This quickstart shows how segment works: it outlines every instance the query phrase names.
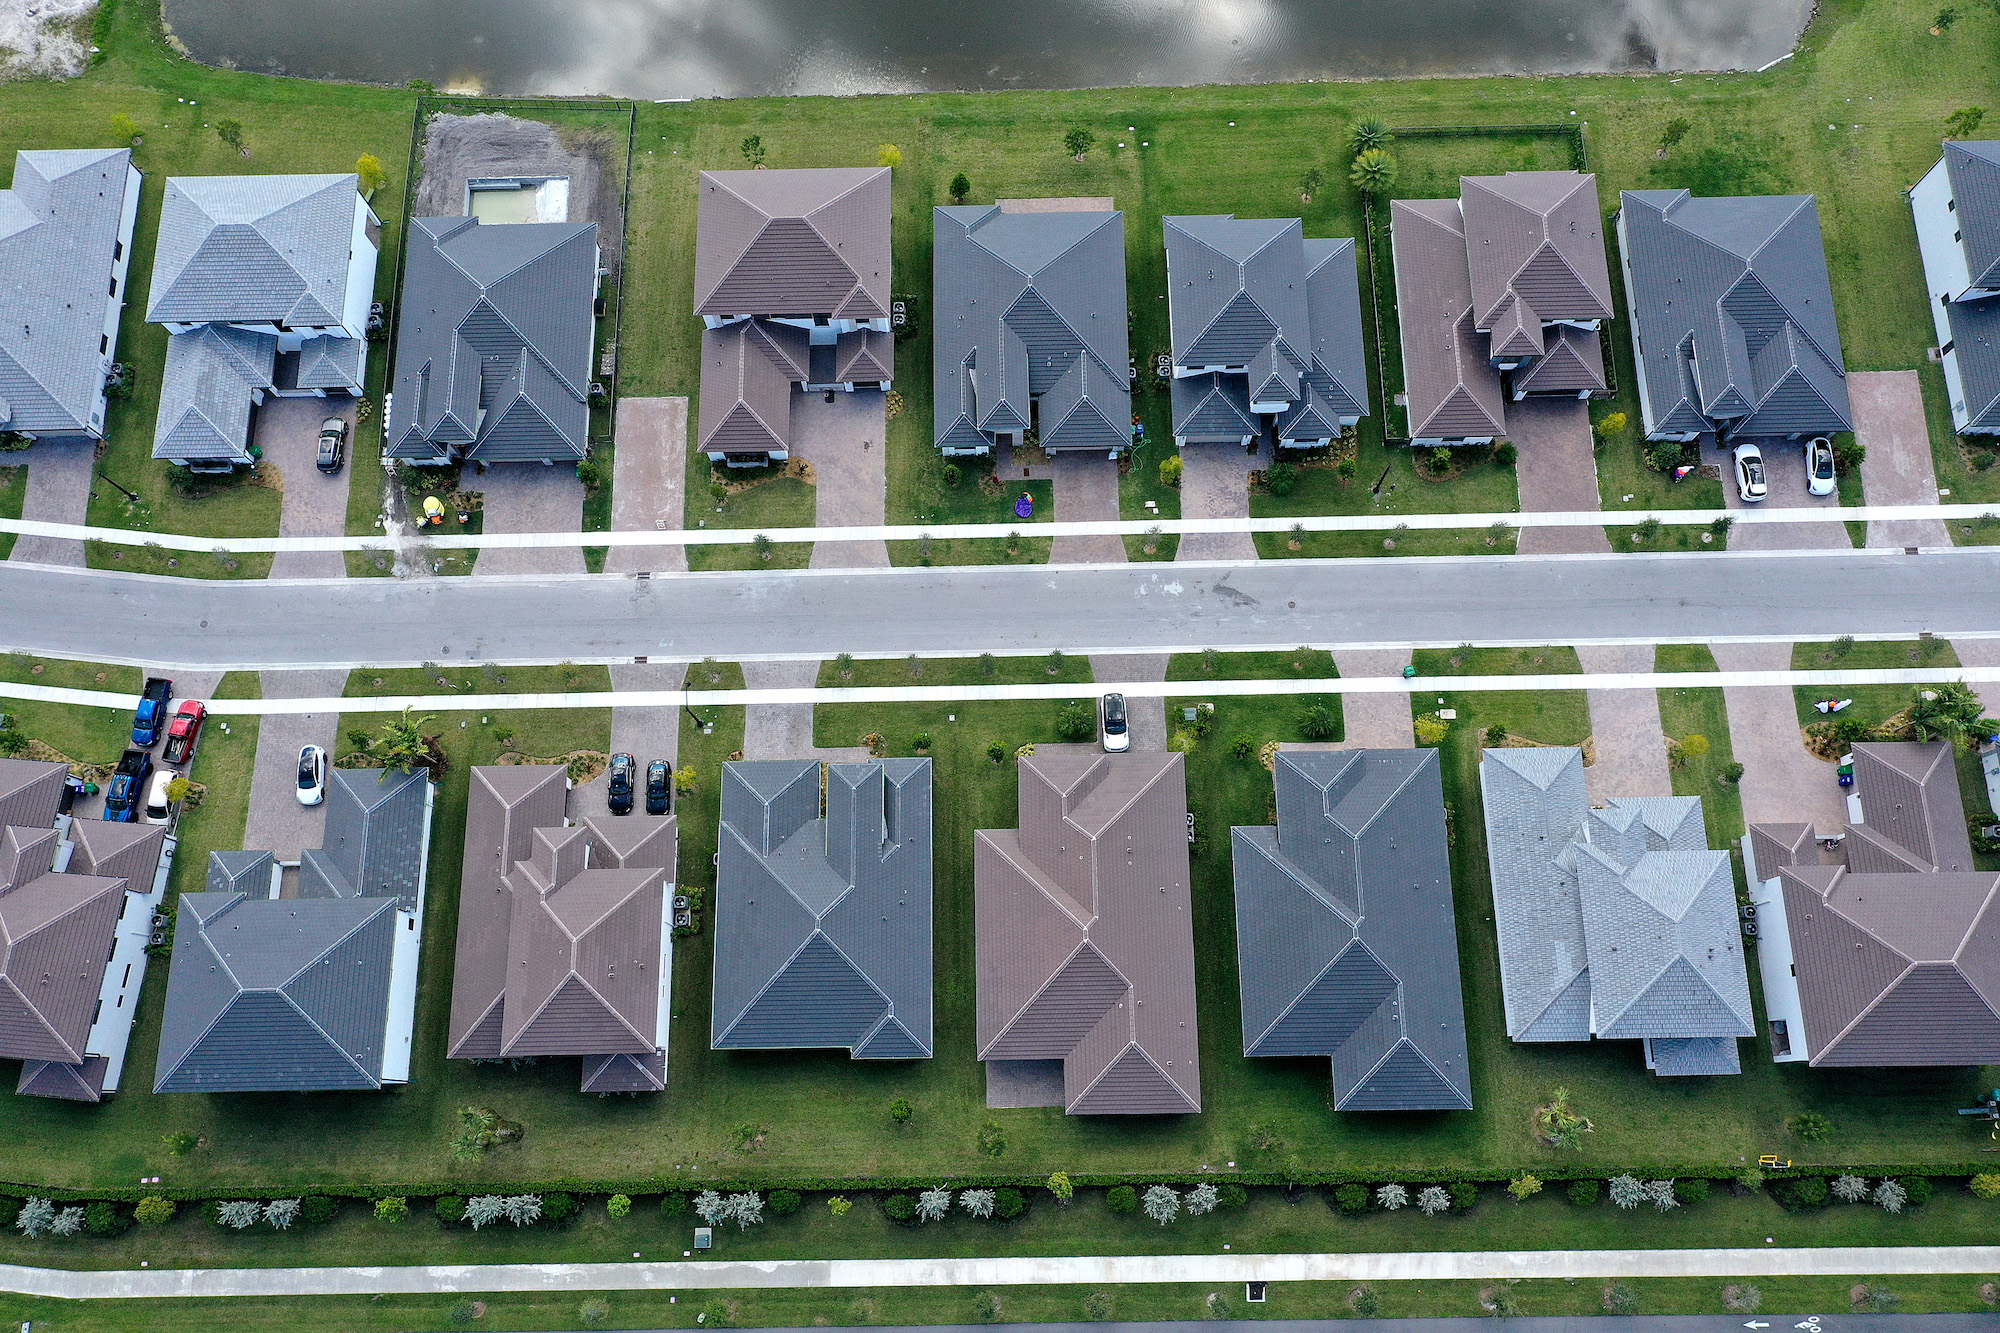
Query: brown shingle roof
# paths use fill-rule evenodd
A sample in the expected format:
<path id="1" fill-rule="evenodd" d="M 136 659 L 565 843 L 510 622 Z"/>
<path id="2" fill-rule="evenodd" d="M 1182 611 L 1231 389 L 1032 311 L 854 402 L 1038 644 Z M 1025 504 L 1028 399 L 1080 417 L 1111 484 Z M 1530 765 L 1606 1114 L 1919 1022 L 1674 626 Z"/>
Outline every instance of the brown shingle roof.
<path id="1" fill-rule="evenodd" d="M 1197 1113 L 1200 1097 L 1186 829 L 1185 770 L 1179 754 L 1134 751 L 1114 756 L 1080 747 L 1046 747 L 1019 763 L 1019 830 L 981 830 L 975 840 L 978 1041 L 980 1059 L 1064 1061 L 1066 1107 L 1071 1114 Z"/>
<path id="2" fill-rule="evenodd" d="M 1460 179 L 1472 298 L 1478 328 L 1496 329 L 1495 317 L 1511 299 L 1526 305 L 1532 322 L 1605 319 L 1613 315 L 1608 265 L 1594 175 L 1568 171 L 1532 171 Z"/>
<path id="3" fill-rule="evenodd" d="M 790 432 L 792 384 L 807 379 L 808 334 L 794 326 L 752 319 L 739 321 L 703 332 L 700 410 L 700 448 L 734 452 L 787 450 Z"/>
<path id="4" fill-rule="evenodd" d="M 119 915 L 125 880 L 68 874 L 45 874 L 0 896 L 0 1054 L 10 1058 L 50 1060 L 70 1064 L 81 1063 L 106 965 L 108 947 Z"/>
<path id="5" fill-rule="evenodd" d="M 1475 329 L 1463 223 L 1457 200 L 1397 200 L 1391 202 L 1391 228 L 1409 429 L 1412 438 L 1497 438 L 1506 434 L 1500 377 L 1488 360 L 1488 338 Z"/>
<path id="6" fill-rule="evenodd" d="M 702 172 L 699 185 L 694 313 L 727 318 L 746 315 L 799 316 L 825 315 L 861 319 L 886 318 L 890 299 L 890 172 L 887 167 Z"/>

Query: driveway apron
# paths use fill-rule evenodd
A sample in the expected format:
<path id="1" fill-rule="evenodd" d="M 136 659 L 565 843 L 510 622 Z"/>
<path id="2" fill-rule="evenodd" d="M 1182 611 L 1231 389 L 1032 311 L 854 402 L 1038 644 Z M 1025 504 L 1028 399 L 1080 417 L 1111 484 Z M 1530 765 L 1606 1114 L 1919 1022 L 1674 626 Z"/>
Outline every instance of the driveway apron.
<path id="1" fill-rule="evenodd" d="M 280 862 L 297 862 L 303 849 L 322 846 L 326 807 L 301 807 L 296 798 L 297 759 L 302 746 L 315 743 L 328 751 L 329 763 L 338 753 L 338 709 L 308 714 L 268 714 L 261 719 L 243 843 L 246 849 L 271 851 Z M 268 671 L 261 674 L 263 696 L 268 699 L 338 697 L 344 692 L 348 673 L 341 670 Z"/>
<path id="2" fill-rule="evenodd" d="M 339 416 L 349 425 L 349 459 L 353 451 L 355 400 L 348 398 L 269 398 L 257 415 L 255 442 L 262 448 L 266 467 L 276 467 L 284 482 L 279 536 L 342 536 L 346 530 L 350 470 L 346 465 L 332 477 L 319 472 L 316 465 L 319 428 L 325 418 Z M 345 556 L 337 551 L 308 552 L 278 552 L 273 558 L 271 578 L 345 577 Z"/>
<path id="3" fill-rule="evenodd" d="M 1846 807 L 1833 766 L 1806 752 L 1798 722 L 1794 692 L 1789 686 L 1725 686 L 1724 693 L 1735 760 L 1745 766 L 1740 786 L 1745 821 L 1750 824 L 1772 822 L 1811 822 L 1822 837 L 1840 832 L 1846 821 Z M 1793 645 L 1783 643 L 1716 643 L 1711 648 L 1720 671 L 1790 669 Z"/>
<path id="4" fill-rule="evenodd" d="M 1196 444 L 1181 449 L 1183 468 L 1180 484 L 1182 518 L 1187 519 L 1248 519 L 1248 473 L 1270 466 L 1270 446 L 1262 443 L 1255 454 L 1233 444 Z M 1248 530 L 1213 534 L 1183 534 L 1175 558 L 1179 560 L 1251 560 L 1259 557 Z"/>
<path id="5" fill-rule="evenodd" d="M 793 453 L 811 462 L 816 475 L 816 524 L 820 527 L 882 526 L 885 522 L 886 490 L 885 445 L 886 432 L 885 395 L 876 390 L 832 394 L 833 402 L 825 402 L 823 395 L 793 392 Z M 887 567 L 889 561 L 885 543 L 879 540 L 816 543 L 809 564 L 814 568 Z"/>
<path id="6" fill-rule="evenodd" d="M 1585 771 L 1588 794 L 1593 801 L 1616 797 L 1668 796 L 1673 794 L 1657 689 L 1590 689 L 1588 694 L 1596 761 Z M 1633 673 L 1654 671 L 1655 651 L 1651 644 L 1577 647 L 1576 651 L 1584 673 Z"/>
<path id="7" fill-rule="evenodd" d="M 664 759 L 678 767 L 678 740 L 682 717 L 680 708 L 669 706 L 651 707 L 613 706 L 611 726 L 611 751 L 632 753 L 643 770 L 653 759 Z M 622 663 L 608 667 L 613 691 L 677 690 L 683 686 L 687 667 L 682 663 Z M 571 818 L 605 810 L 606 775 L 571 789 L 566 810 Z M 635 809 L 643 812 L 643 799 Z"/>
<path id="8" fill-rule="evenodd" d="M 1939 503 L 1935 466 L 1917 371 L 1908 370 L 1885 372 L 1853 372 L 1847 378 L 1857 440 L 1866 450 L 1861 472 L 1867 504 L 1876 505 L 1925 505 Z M 1867 547 L 1898 548 L 1951 545 L 1951 540 L 1941 519 L 1869 521 L 1866 540 Z"/>
<path id="9" fill-rule="evenodd" d="M 871 756 L 865 746 L 819 748 L 814 745 L 814 709 L 811 703 L 755 704 L 746 707 L 743 754 L 745 759 L 819 759 L 823 761 L 865 760 Z M 810 688 L 816 684 L 821 663 L 813 661 L 743 663 L 745 686 L 751 689 Z"/>
<path id="10" fill-rule="evenodd" d="M 612 527 L 618 531 L 683 530 L 688 401 L 685 397 L 622 398 L 616 407 L 616 447 L 613 466 Z M 685 547 L 612 546 L 607 552 L 605 572 L 687 571 Z"/>
<path id="11" fill-rule="evenodd" d="M 1737 524 L 1729 533 L 1728 548 L 1732 551 L 1807 549 L 1853 549 L 1847 530 L 1839 518 L 1839 496 L 1813 497 L 1808 493 L 1802 441 L 1764 441 L 1763 447 L 1768 493 L 1766 499 L 1753 505 L 1743 502 L 1734 474 L 1733 449 L 1704 449 L 1703 461 L 1721 467 L 1726 508 L 1734 511 L 1758 508 L 1814 508 L 1828 511 L 1828 523 Z"/>
<path id="12" fill-rule="evenodd" d="M 1059 522 L 1115 522 L 1120 520 L 1117 463 L 1102 454 L 1058 453 L 1053 461 L 1054 521 Z M 1049 563 L 1056 564 L 1117 563 L 1127 559 L 1122 537 L 1115 534 L 1055 537 Z"/>
<path id="13" fill-rule="evenodd" d="M 532 462 L 491 464 L 484 476 L 465 475 L 461 483 L 466 489 L 483 491 L 485 533 L 572 532 L 581 531 L 584 490 L 569 464 L 547 466 Z M 565 574 L 586 572 L 580 546 L 538 548 L 498 548 L 482 550 L 474 567 L 475 575 Z M 440 547 L 449 539 L 439 538 Z"/>
<path id="14" fill-rule="evenodd" d="M 1350 749 L 1407 749 L 1415 746 L 1411 697 L 1401 690 L 1385 693 L 1351 694 L 1341 696 L 1345 735 L 1340 747 Z M 1333 651 L 1336 668 L 1343 679 L 1371 677 L 1399 677 L 1412 660 L 1410 649 L 1346 649 Z"/>
<path id="15" fill-rule="evenodd" d="M 1523 554 L 1585 554 L 1606 552 L 1611 548 L 1601 527 L 1533 527 L 1530 513 L 1585 511 L 1601 509 L 1593 441 L 1586 402 L 1573 399 L 1528 399 L 1507 404 L 1506 414 L 1509 436 L 1517 451 L 1516 467 L 1519 507 L 1523 515 L 1516 549 Z"/>
<path id="16" fill-rule="evenodd" d="M 22 518 L 56 523 L 83 524 L 86 520 L 96 454 L 96 441 L 84 438 L 40 440 L 18 457 L 28 468 Z M 83 567 L 86 563 L 84 543 L 78 540 L 23 536 L 16 539 L 10 558 L 17 561 Z"/>

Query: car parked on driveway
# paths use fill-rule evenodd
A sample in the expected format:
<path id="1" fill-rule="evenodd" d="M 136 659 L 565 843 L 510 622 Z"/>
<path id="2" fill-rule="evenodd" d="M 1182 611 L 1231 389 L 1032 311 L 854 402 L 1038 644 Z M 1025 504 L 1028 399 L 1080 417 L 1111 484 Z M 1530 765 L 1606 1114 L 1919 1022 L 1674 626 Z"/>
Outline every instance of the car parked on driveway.
<path id="1" fill-rule="evenodd" d="M 301 806 L 312 807 L 321 804 L 325 797 L 327 758 L 325 750 L 317 745 L 307 745 L 301 748 L 298 762 L 296 796 Z"/>
<path id="2" fill-rule="evenodd" d="M 1831 440 L 1827 437 L 1812 437 L 1805 446 L 1804 452 L 1809 494 L 1816 497 L 1832 495 L 1836 489 L 1836 472 L 1834 451 Z"/>
<path id="3" fill-rule="evenodd" d="M 169 765 L 185 765 L 193 758 L 205 720 L 205 704 L 191 699 L 182 701 L 168 728 L 166 744 L 163 750 L 163 761 Z"/>
<path id="4" fill-rule="evenodd" d="M 1102 746 L 1104 751 L 1115 753 L 1128 750 L 1130 745 L 1129 727 L 1124 696 L 1115 692 L 1102 695 L 1099 708 Z"/>
<path id="5" fill-rule="evenodd" d="M 664 760 L 654 760 L 647 767 L 645 790 L 646 814 L 656 816 L 671 814 L 672 797 L 671 790 L 672 764 Z"/>
<path id="6" fill-rule="evenodd" d="M 181 777 L 170 769 L 161 768 L 155 771 L 148 787 L 142 818 L 142 822 L 151 825 L 165 825 L 171 822 L 172 801 L 169 794 L 172 783 Z"/>
<path id="7" fill-rule="evenodd" d="M 155 767 L 151 755 L 143 749 L 129 748 L 123 752 L 107 789 L 103 817 L 107 822 L 136 822 L 138 810 Z"/>
<path id="8" fill-rule="evenodd" d="M 1762 502 L 1767 496 L 1767 482 L 1764 462 L 1760 447 L 1752 442 L 1736 445 L 1734 452 L 1734 466 L 1740 497 L 1746 503 Z"/>
<path id="9" fill-rule="evenodd" d="M 636 762 L 632 754 L 620 752 L 611 755 L 608 778 L 607 800 L 610 813 L 617 815 L 629 815 L 633 809 Z"/>
<path id="10" fill-rule="evenodd" d="M 141 699 L 135 709 L 133 725 L 131 731 L 131 744 L 137 748 L 148 749 L 157 742 L 172 698 L 173 684 L 172 679 L 149 677 L 144 682 Z"/>
<path id="11" fill-rule="evenodd" d="M 333 475 L 339 472 L 344 462 L 348 426 L 344 419 L 337 417 L 327 417 L 322 423 L 318 439 L 316 462 L 317 469 L 324 474 Z"/>

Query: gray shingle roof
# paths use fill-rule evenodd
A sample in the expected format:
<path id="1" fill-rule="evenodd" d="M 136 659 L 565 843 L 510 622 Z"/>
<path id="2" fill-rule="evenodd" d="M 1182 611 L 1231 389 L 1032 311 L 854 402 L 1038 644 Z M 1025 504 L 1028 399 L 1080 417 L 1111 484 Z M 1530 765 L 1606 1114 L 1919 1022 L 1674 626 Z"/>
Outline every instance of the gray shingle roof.
<path id="1" fill-rule="evenodd" d="M 1065 379 L 1059 419 L 1068 421 L 1078 403 L 1087 399 L 1094 406 L 1052 441 L 1046 402 L 1043 417 L 1044 448 L 1121 449 L 1129 440 L 1130 400 L 1123 215 L 1120 211 L 1010 212 L 996 204 L 934 209 L 934 319 L 935 439 L 940 447 L 981 448 L 991 444 L 990 433 L 1020 431 L 1031 418 L 1030 399 L 1052 393 Z M 1072 375 L 1080 359 L 1092 363 L 1084 372 Z"/>
<path id="2" fill-rule="evenodd" d="M 1944 143 L 1944 158 L 1956 208 L 1955 213 L 1972 287 L 2000 288 L 2000 141 L 1952 141 Z"/>
<path id="3" fill-rule="evenodd" d="M 100 350 L 114 265 L 127 191 L 135 188 L 128 149 L 17 151 L 12 188 L 0 192 L 0 405 L 0 428 L 43 434 L 102 431 L 102 420 L 93 422 L 110 353 Z"/>
<path id="4" fill-rule="evenodd" d="M 1548 747 L 1486 750 L 1481 777 L 1509 1035 L 1518 1040 L 1646 1039 L 1734 1039 L 1755 1032 L 1728 856 L 1707 848 L 1700 801 L 1697 797 L 1612 798 L 1603 809 L 1589 809 L 1578 749 Z M 1720 1046 L 1666 1046 L 1664 1058 L 1649 1048 L 1650 1066 L 1663 1075 L 1710 1072 L 1736 1058 Z"/>
<path id="5" fill-rule="evenodd" d="M 482 225 L 472 217 L 412 219 L 400 309 L 388 451 L 392 457 L 433 461 L 449 450 L 478 461 L 576 460 L 587 455 L 588 404 L 598 260 L 596 223 Z"/>
<path id="6" fill-rule="evenodd" d="M 711 1041 L 715 1049 L 847 1047 L 855 1058 L 928 1058 L 932 1053 L 932 766 L 928 759 L 890 759 L 828 765 L 824 770 L 825 814 L 821 814 L 822 768 L 814 761 L 739 761 L 725 765 L 716 883 L 716 952 Z"/>
<path id="7" fill-rule="evenodd" d="M 1409 431 L 1413 439 L 1496 438 L 1506 434 L 1501 382 L 1488 357 L 1487 338 L 1476 331 L 1463 221 L 1458 200 L 1392 200 L 1391 230 Z"/>
<path id="8" fill-rule="evenodd" d="M 181 895 L 155 1084 L 155 1092 L 370 1090 L 381 1087 L 391 957 L 399 916 L 392 898 L 255 900 L 238 893 L 202 893 Z"/>
<path id="9" fill-rule="evenodd" d="M 1243 220 L 1229 214 L 1164 218 L 1173 354 L 1175 366 L 1231 365 L 1246 368 L 1223 376 L 1229 396 L 1248 401 L 1291 403 L 1279 422 L 1280 438 L 1316 439 L 1339 434 L 1339 417 L 1366 415 L 1367 393 L 1353 240 L 1304 240 L 1300 219 Z M 1191 394 L 1175 379 L 1175 436 L 1191 440 L 1237 440 L 1243 432 L 1225 430 L 1227 412 L 1208 387 Z M 1214 420 L 1205 424 L 1192 414 L 1203 408 Z M 1198 378 L 1212 382 L 1218 372 Z"/>
<path id="10" fill-rule="evenodd" d="M 730 318 L 748 315 L 803 317 L 821 315 L 862 320 L 886 318 L 890 301 L 890 169 L 879 167 L 720 171 L 705 171 L 700 176 L 695 261 L 695 314 Z"/>
<path id="11" fill-rule="evenodd" d="M 147 311 L 148 321 L 175 323 L 282 323 L 295 328 L 339 325 L 348 301 L 347 287 L 358 200 L 356 174 L 340 175 L 292 175 L 172 178 L 167 182 Z"/>
<path id="12" fill-rule="evenodd" d="M 406 910 L 415 910 L 424 873 L 423 854 L 428 812 L 428 778 L 421 769 L 398 773 L 389 770 L 335 768 L 328 775 L 323 847 L 304 851 L 298 880 L 301 898 L 397 898 Z"/>
<path id="13" fill-rule="evenodd" d="M 153 446 L 153 458 L 247 462 L 254 392 L 271 389 L 279 339 L 273 334 L 248 331 L 219 323 L 169 337 Z"/>
<path id="14" fill-rule="evenodd" d="M 1045 746 L 1019 762 L 1020 829 L 976 831 L 974 854 L 978 1053 L 981 1060 L 1062 1060 L 1066 1110 L 1072 1114 L 1174 1114 L 1200 1111 L 1200 1076 L 1186 833 L 1185 771 L 1181 754 L 1142 751 L 1108 755 L 1088 746 Z"/>
<path id="15" fill-rule="evenodd" d="M 1472 1103 L 1457 954 L 1447 838 L 1438 755 L 1430 749 L 1302 753 L 1280 752 L 1275 761 L 1278 825 L 1231 829 L 1244 1047 L 1246 1056 L 1331 1056 L 1335 1110 L 1471 1109 Z"/>
<path id="16" fill-rule="evenodd" d="M 1460 186 L 1476 324 L 1483 329 L 1493 329 L 1503 307 L 1512 302 L 1525 309 L 1523 323 L 1537 325 L 1554 320 L 1599 320 L 1613 316 L 1609 271 L 1594 175 L 1567 170 L 1509 172 L 1501 176 L 1461 177 Z"/>
<path id="17" fill-rule="evenodd" d="M 1644 365 L 1650 434 L 1723 429 L 1733 436 L 1768 436 L 1846 431 L 1853 428 L 1845 372 L 1815 201 L 1811 195 L 1694 198 L 1685 190 L 1624 191 L 1620 228 L 1631 278 L 1627 297 Z"/>

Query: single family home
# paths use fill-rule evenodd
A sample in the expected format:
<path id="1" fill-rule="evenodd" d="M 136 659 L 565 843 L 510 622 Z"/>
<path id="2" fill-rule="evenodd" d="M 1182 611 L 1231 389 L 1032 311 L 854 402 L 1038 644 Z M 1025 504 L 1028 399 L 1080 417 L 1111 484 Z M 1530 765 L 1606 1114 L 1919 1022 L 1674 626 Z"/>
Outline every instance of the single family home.
<path id="1" fill-rule="evenodd" d="M 1909 191 L 1954 426 L 1960 434 L 2000 435 L 2000 141 L 1946 141 L 1942 159 Z"/>

